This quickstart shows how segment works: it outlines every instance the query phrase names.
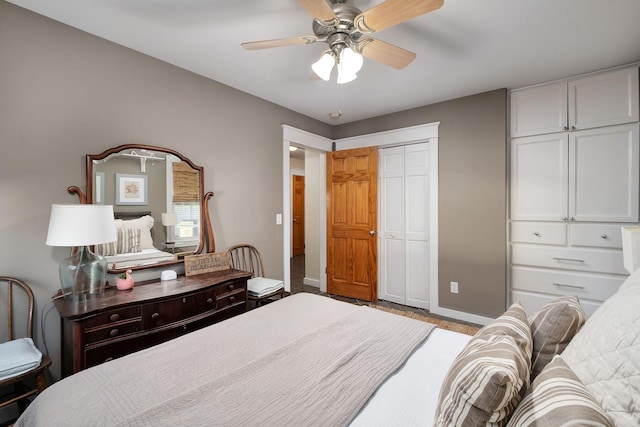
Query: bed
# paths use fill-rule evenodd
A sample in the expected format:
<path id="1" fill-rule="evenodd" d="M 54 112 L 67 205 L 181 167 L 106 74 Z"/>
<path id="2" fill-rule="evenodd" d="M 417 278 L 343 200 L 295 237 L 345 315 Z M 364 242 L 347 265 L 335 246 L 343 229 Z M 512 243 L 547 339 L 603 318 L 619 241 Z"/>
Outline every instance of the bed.
<path id="1" fill-rule="evenodd" d="M 586 425 L 599 426 L 640 424 L 640 315 L 637 309 L 640 299 L 640 271 L 635 274 L 587 321 L 576 297 L 563 297 L 528 317 L 518 302 L 473 337 L 439 329 L 429 323 L 312 294 L 297 294 L 159 345 L 80 372 L 54 384 L 38 396 L 17 421 L 16 426 L 93 426 L 236 425 L 357 426 Z M 550 384 L 562 391 L 559 396 L 546 394 Z"/>
<path id="2" fill-rule="evenodd" d="M 123 270 L 129 268 L 151 265 L 175 260 L 175 255 L 158 249 L 154 245 L 152 234 L 152 229 L 155 221 L 149 212 L 118 212 L 114 213 L 117 235 L 117 241 L 105 244 L 97 245 L 97 252 L 106 257 L 108 267 L 113 270 Z"/>

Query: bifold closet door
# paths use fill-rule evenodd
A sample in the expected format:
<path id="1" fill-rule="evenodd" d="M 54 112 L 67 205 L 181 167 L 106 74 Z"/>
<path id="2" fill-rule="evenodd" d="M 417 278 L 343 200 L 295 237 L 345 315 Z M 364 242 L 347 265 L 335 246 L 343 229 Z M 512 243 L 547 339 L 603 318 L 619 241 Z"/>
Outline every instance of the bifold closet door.
<path id="1" fill-rule="evenodd" d="M 380 150 L 380 161 L 381 190 L 380 199 L 381 228 L 380 237 L 380 260 L 381 298 L 389 301 L 411 306 L 425 308 L 429 307 L 429 149 L 428 142 Z"/>

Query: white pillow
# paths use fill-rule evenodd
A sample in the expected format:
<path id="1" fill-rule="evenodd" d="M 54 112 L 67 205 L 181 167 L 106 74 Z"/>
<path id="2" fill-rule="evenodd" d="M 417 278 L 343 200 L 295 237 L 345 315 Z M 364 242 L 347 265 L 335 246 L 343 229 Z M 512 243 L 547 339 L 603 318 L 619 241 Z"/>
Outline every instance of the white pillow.
<path id="1" fill-rule="evenodd" d="M 141 249 L 154 249 L 153 240 L 151 234 L 151 230 L 154 224 L 154 217 L 146 215 L 139 218 L 131 220 L 116 220 L 116 228 L 139 229 L 141 230 L 140 241 L 140 245 Z"/>
<path id="2" fill-rule="evenodd" d="M 40 364 L 42 358 L 42 354 L 35 346 L 31 338 L 22 338 L 13 340 L 0 344 L 0 381 L 17 376 L 30 370 L 36 367 Z"/>

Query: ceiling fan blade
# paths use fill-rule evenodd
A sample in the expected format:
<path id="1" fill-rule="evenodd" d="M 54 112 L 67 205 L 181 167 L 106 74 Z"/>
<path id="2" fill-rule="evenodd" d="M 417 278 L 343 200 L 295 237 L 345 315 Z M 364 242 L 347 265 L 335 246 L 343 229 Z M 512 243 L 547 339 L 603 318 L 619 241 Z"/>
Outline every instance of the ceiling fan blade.
<path id="1" fill-rule="evenodd" d="M 288 46 L 314 43 L 318 38 L 314 36 L 300 36 L 302 37 L 297 37 L 277 39 L 251 42 L 246 42 L 241 44 L 245 49 L 250 50 L 257 50 L 271 48 Z"/>
<path id="2" fill-rule="evenodd" d="M 364 32 L 374 32 L 382 30 L 440 8 L 443 4 L 443 0 L 388 0 L 362 13 L 355 18 L 354 22 L 358 29 Z"/>
<path id="3" fill-rule="evenodd" d="M 403 69 L 415 59 L 416 54 L 396 46 L 377 39 L 369 38 L 363 38 L 358 44 L 356 49 L 365 57 L 392 67 L 396 69 Z"/>
<path id="4" fill-rule="evenodd" d="M 316 18 L 323 21 L 329 21 L 333 20 L 337 18 L 333 10 L 326 0 L 296 0 L 305 10 L 311 17 Z"/>

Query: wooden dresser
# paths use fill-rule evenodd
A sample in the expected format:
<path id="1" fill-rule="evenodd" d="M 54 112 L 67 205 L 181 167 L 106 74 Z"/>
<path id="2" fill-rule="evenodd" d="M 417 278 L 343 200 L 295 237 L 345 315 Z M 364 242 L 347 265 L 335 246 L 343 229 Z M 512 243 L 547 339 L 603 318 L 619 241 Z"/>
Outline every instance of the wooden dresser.
<path id="1" fill-rule="evenodd" d="M 89 367 L 144 349 L 245 312 L 247 308 L 247 279 L 251 278 L 251 273 L 232 269 L 186 277 L 182 276 L 170 281 L 152 281 L 137 283 L 130 291 L 118 291 L 115 287 L 105 291 L 104 295 L 88 301 L 80 303 L 60 298 L 53 301 L 62 319 L 62 375 L 67 376 Z"/>

